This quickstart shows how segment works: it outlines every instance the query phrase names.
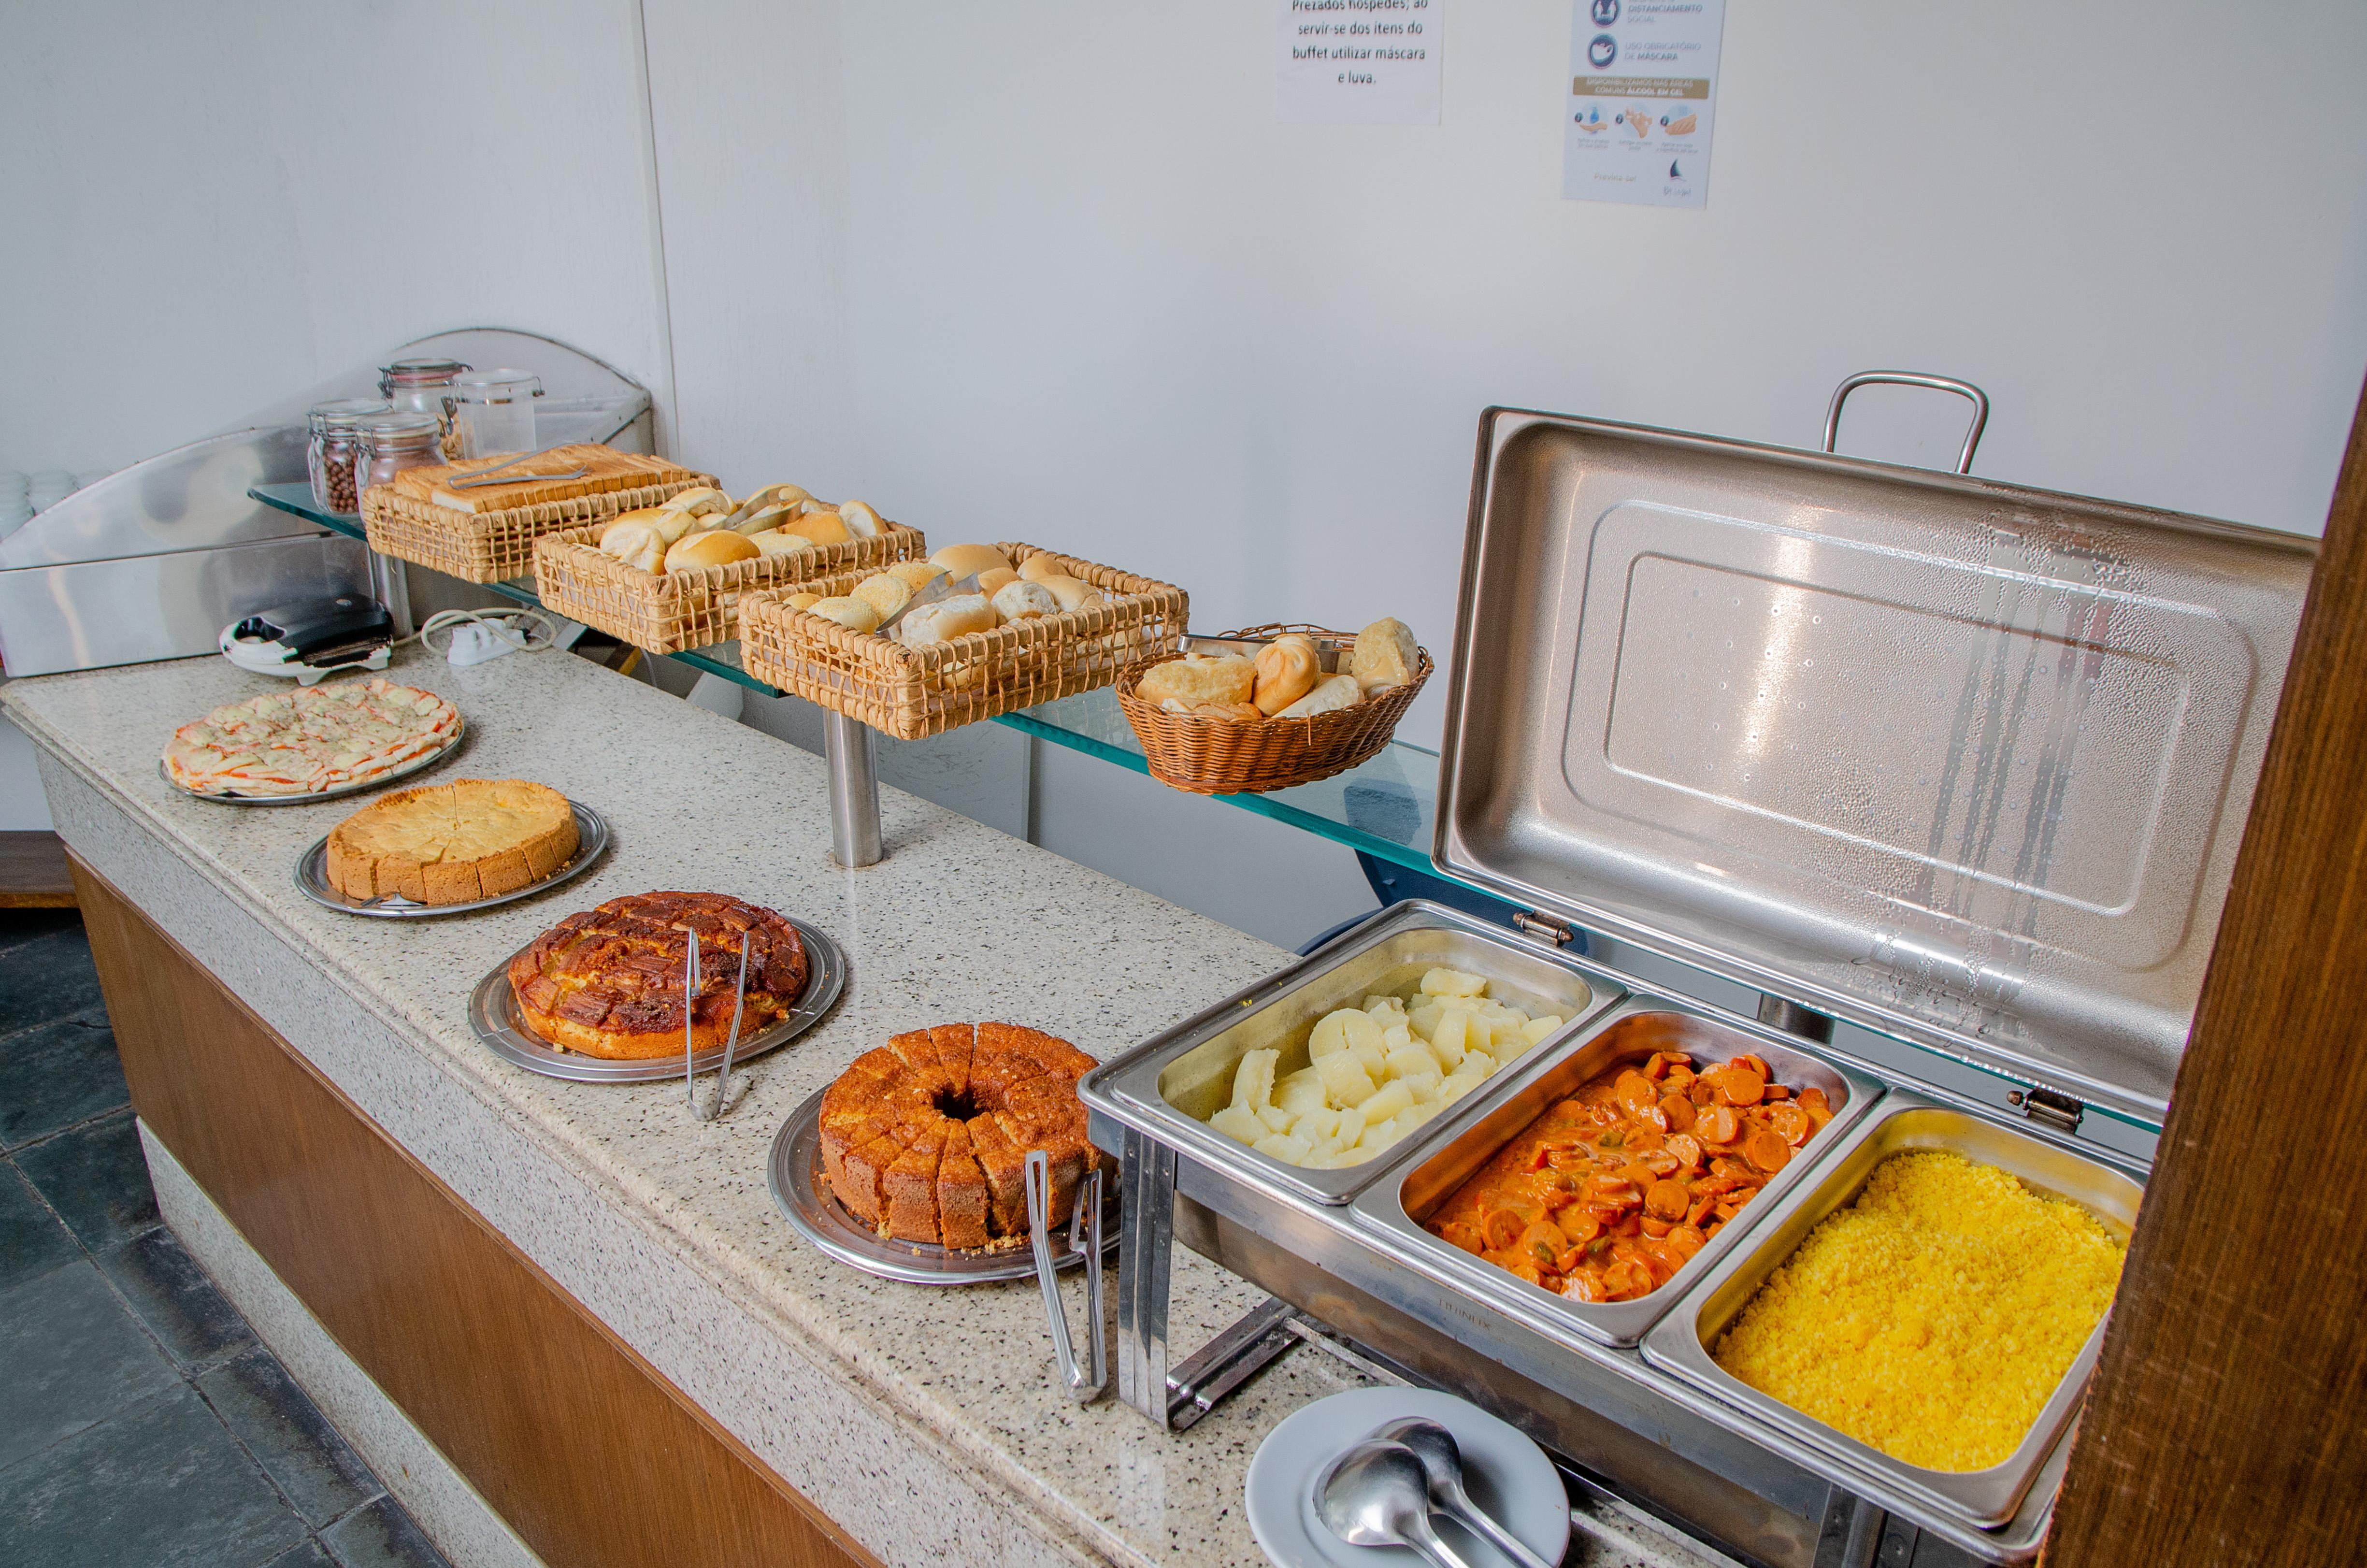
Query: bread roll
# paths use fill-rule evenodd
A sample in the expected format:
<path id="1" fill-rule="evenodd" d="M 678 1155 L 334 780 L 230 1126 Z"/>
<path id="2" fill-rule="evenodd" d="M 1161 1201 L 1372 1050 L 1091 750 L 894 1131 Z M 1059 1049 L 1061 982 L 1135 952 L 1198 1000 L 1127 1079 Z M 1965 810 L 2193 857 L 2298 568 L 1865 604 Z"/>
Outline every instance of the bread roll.
<path id="1" fill-rule="evenodd" d="M 983 595 L 958 595 L 920 607 L 906 617 L 899 630 L 906 644 L 914 646 L 948 642 L 957 637 L 993 629 L 999 622 L 996 610 Z"/>
<path id="2" fill-rule="evenodd" d="M 1384 618 L 1365 628 L 1356 637 L 1349 669 L 1367 694 L 1411 680 L 1420 667 L 1420 651 L 1410 630 L 1402 622 L 1393 618 Z"/>
<path id="3" fill-rule="evenodd" d="M 977 574 L 978 589 L 991 597 L 1010 584 L 1022 580 L 1016 572 L 1007 567 L 989 569 Z"/>
<path id="4" fill-rule="evenodd" d="M 962 544 L 947 546 L 933 553 L 928 560 L 945 570 L 952 577 L 957 579 L 993 570 L 1011 571 L 1011 562 L 1002 552 L 988 545 Z"/>
<path id="5" fill-rule="evenodd" d="M 1068 574 L 1052 555 L 1043 552 L 1038 552 L 1019 564 L 1018 573 L 1021 578 L 1031 581 L 1042 582 Z"/>
<path id="6" fill-rule="evenodd" d="M 776 528 L 744 537 L 756 546 L 761 555 L 767 557 L 791 554 L 817 548 L 811 540 Z"/>
<path id="7" fill-rule="evenodd" d="M 947 574 L 943 568 L 926 561 L 907 561 L 887 568 L 887 574 L 902 581 L 917 594 L 927 588 L 933 581 L 945 578 Z"/>
<path id="8" fill-rule="evenodd" d="M 629 517 L 621 519 L 602 533 L 599 546 L 601 552 L 641 571 L 655 572 L 661 570 L 668 546 L 658 526 L 652 521 Z"/>
<path id="9" fill-rule="evenodd" d="M 595 543 L 606 551 L 608 539 L 617 530 L 629 525 L 636 527 L 648 527 L 668 514 L 664 507 L 648 507 L 623 513 L 604 525 L 595 539 Z"/>
<path id="10" fill-rule="evenodd" d="M 809 612 L 859 632 L 869 632 L 877 630 L 880 618 L 870 605 L 860 599 L 850 597 L 822 598 L 805 608 Z"/>
<path id="11" fill-rule="evenodd" d="M 858 499 L 840 502 L 837 511 L 843 525 L 852 536 L 862 538 L 878 537 L 885 531 L 883 523 L 875 509 Z"/>
<path id="12" fill-rule="evenodd" d="M 821 601 L 823 596 L 810 591 L 791 594 L 785 601 L 788 608 L 797 610 L 806 610 Z"/>
<path id="13" fill-rule="evenodd" d="M 783 529 L 809 539 L 818 545 L 825 546 L 847 542 L 851 536 L 837 513 L 831 511 L 810 511 L 784 523 Z"/>
<path id="14" fill-rule="evenodd" d="M 1005 622 L 1057 614 L 1061 607 L 1054 596 L 1040 585 L 1023 581 L 1014 581 L 1005 585 L 992 595 L 990 603 Z"/>
<path id="15" fill-rule="evenodd" d="M 722 490 L 708 487 L 701 487 L 679 493 L 663 504 L 663 509 L 679 512 L 693 516 L 727 515 L 735 509 L 733 504 Z"/>
<path id="16" fill-rule="evenodd" d="M 1255 685 L 1255 668 L 1250 659 L 1232 653 L 1215 655 L 1191 653 L 1156 665 L 1144 674 L 1137 689 L 1145 699 L 1161 703 L 1171 699 L 1187 705 L 1206 702 L 1230 704 L 1251 702 Z"/>
<path id="17" fill-rule="evenodd" d="M 1275 714 L 1277 718 L 1304 718 L 1348 708 L 1363 700 L 1364 691 L 1354 676 L 1348 675 L 1335 675 L 1323 680 L 1304 697 Z"/>
<path id="18" fill-rule="evenodd" d="M 882 572 L 864 580 L 853 590 L 853 597 L 870 606 L 882 622 L 891 619 L 910 604 L 913 596 L 913 588 L 896 575 Z"/>
<path id="19" fill-rule="evenodd" d="M 598 538 L 605 551 L 609 533 L 625 524 L 630 523 L 648 527 L 654 530 L 663 546 L 670 546 L 700 526 L 700 519 L 694 514 L 666 506 L 640 509 L 623 514 L 610 523 Z"/>
<path id="20" fill-rule="evenodd" d="M 670 573 L 726 565 L 735 562 L 758 558 L 762 551 L 746 537 L 728 529 L 712 529 L 690 533 L 665 551 L 664 570 Z"/>
<path id="21" fill-rule="evenodd" d="M 1050 592 L 1062 610 L 1072 610 L 1104 602 L 1104 597 L 1100 590 L 1079 579 L 1067 576 L 1053 576 L 1036 579 L 1036 584 Z"/>
<path id="22" fill-rule="evenodd" d="M 1259 652 L 1255 661 L 1255 704 L 1270 717 L 1300 699 L 1314 688 L 1321 677 L 1319 652 L 1311 638 L 1298 632 L 1282 635 Z"/>

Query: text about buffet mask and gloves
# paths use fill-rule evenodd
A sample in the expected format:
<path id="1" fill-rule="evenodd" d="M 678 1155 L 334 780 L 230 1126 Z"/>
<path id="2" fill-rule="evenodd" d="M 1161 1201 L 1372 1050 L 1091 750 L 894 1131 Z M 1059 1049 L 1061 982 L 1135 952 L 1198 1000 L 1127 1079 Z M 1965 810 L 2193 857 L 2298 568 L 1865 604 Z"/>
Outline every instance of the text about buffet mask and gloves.
<path id="1" fill-rule="evenodd" d="M 1572 199 L 1694 208 L 1705 206 L 1715 93 L 1725 0 L 1573 0 L 1570 93 L 1564 110 L 1564 196 Z"/>
<path id="2" fill-rule="evenodd" d="M 1443 0 L 1280 0 L 1277 119 L 1281 123 L 1436 125 L 1440 122 Z"/>

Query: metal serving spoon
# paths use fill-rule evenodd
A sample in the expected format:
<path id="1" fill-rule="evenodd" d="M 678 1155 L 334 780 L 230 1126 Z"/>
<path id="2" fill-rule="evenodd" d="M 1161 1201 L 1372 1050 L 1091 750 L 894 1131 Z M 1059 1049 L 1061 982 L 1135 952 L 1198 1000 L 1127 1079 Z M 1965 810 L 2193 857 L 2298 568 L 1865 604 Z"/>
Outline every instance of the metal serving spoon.
<path id="1" fill-rule="evenodd" d="M 1435 1533 L 1430 1522 L 1431 1506 L 1423 1462 L 1403 1443 L 1368 1438 L 1345 1450 L 1319 1473 L 1313 1487 L 1317 1515 L 1342 1542 L 1363 1546 L 1408 1546 L 1439 1568 L 1470 1568 Z"/>
<path id="2" fill-rule="evenodd" d="M 1459 1447 L 1451 1430 L 1434 1420 L 1416 1416 L 1396 1419 L 1373 1431 L 1369 1440 L 1394 1441 L 1411 1451 L 1422 1466 L 1431 1507 L 1449 1516 L 1489 1541 L 1524 1568 L 1556 1568 L 1492 1516 L 1477 1506 L 1465 1489 Z"/>

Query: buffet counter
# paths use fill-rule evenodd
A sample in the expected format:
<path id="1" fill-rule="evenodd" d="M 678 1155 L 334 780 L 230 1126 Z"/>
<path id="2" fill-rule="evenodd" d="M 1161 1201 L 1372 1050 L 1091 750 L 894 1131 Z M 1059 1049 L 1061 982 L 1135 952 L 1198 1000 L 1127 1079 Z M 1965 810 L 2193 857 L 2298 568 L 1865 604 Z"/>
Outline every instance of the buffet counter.
<path id="1" fill-rule="evenodd" d="M 356 919 L 309 901 L 291 877 L 300 854 L 359 802 L 254 809 L 193 800 L 164 781 L 156 758 L 174 726 L 277 684 L 213 657 L 22 680 L 0 689 L 0 708 L 38 743 L 51 812 L 74 855 L 161 1189 L 185 1167 L 283 1280 L 537 1554 L 553 1561 L 740 1562 L 1253 1563 L 1263 1560 L 1240 1512 L 1244 1471 L 1259 1439 L 1285 1414 L 1348 1379 L 1328 1358 L 1288 1357 L 1188 1433 L 1161 1434 L 1116 1400 L 1079 1407 L 1057 1383 L 1043 1306 L 1033 1281 L 935 1290 L 872 1279 L 808 1246 L 777 1214 L 764 1181 L 767 1148 L 789 1111 L 892 1033 L 952 1019 L 1007 1018 L 1048 1029 L 1104 1058 L 1273 970 L 1287 954 L 916 798 L 882 790 L 886 858 L 856 873 L 833 867 L 822 761 L 577 658 L 546 653 L 459 669 L 412 650 L 389 674 L 447 697 L 470 724 L 460 755 L 426 776 L 543 781 L 605 815 L 615 841 L 587 875 L 538 899 L 431 921 Z M 810 1035 L 744 1066 L 753 1085 L 720 1121 L 695 1122 L 680 1084 L 569 1084 L 507 1065 L 471 1034 L 467 999 L 480 978 L 564 914 L 660 887 L 734 893 L 813 924 L 844 946 L 853 972 L 843 1002 Z M 1179 1256 L 1171 1311 L 1174 1343 L 1194 1347 L 1261 1301 L 1263 1293 L 1195 1256 Z M 415 1270 L 415 1302 L 356 1301 L 379 1258 Z M 614 1378 L 606 1404 L 535 1404 L 542 1393 Z M 649 1502 L 660 1530 L 715 1537 L 651 1543 L 629 1517 Z M 806 1520 L 801 1542 L 764 1522 L 777 1502 Z M 378 1332 L 388 1312 L 423 1318 L 419 1332 Z M 736 1461 L 778 1495 L 750 1502 Z M 232 1035 L 263 1043 L 209 1067 Z"/>

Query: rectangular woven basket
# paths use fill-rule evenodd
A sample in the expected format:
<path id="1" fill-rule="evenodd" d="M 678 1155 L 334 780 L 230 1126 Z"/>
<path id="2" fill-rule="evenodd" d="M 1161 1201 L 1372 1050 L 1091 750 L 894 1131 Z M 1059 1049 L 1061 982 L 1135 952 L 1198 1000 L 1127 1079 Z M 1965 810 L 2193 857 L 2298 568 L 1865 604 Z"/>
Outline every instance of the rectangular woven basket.
<path id="1" fill-rule="evenodd" d="M 504 582 L 533 572 L 535 541 L 546 535 L 617 517 L 624 512 L 659 505 L 683 492 L 718 483 L 712 476 L 692 472 L 687 477 L 634 488 L 605 492 L 482 514 L 461 513 L 400 494 L 390 485 L 374 485 L 364 491 L 361 506 L 368 543 L 378 552 L 476 583 Z"/>
<path id="2" fill-rule="evenodd" d="M 856 581 L 901 561 L 918 559 L 927 552 L 923 532 L 883 519 L 883 534 L 800 551 L 696 570 L 652 574 L 606 555 L 595 545 L 605 524 L 545 535 L 535 542 L 533 565 L 538 598 L 546 608 L 589 625 L 650 653 L 673 653 L 719 642 L 737 635 L 736 612 L 743 594 L 776 586 L 789 592 L 840 573 L 853 573 Z"/>
<path id="3" fill-rule="evenodd" d="M 740 602 L 742 665 L 758 678 L 899 738 L 910 740 L 1109 685 L 1128 665 L 1179 649 L 1188 619 L 1188 597 L 1181 588 L 1023 543 L 998 544 L 1015 565 L 1045 554 L 1065 573 L 1102 589 L 1106 602 L 915 648 L 878 633 L 860 633 L 786 605 L 787 590 L 750 594 Z M 807 589 L 830 597 L 850 593 L 859 574 L 806 584 Z"/>

